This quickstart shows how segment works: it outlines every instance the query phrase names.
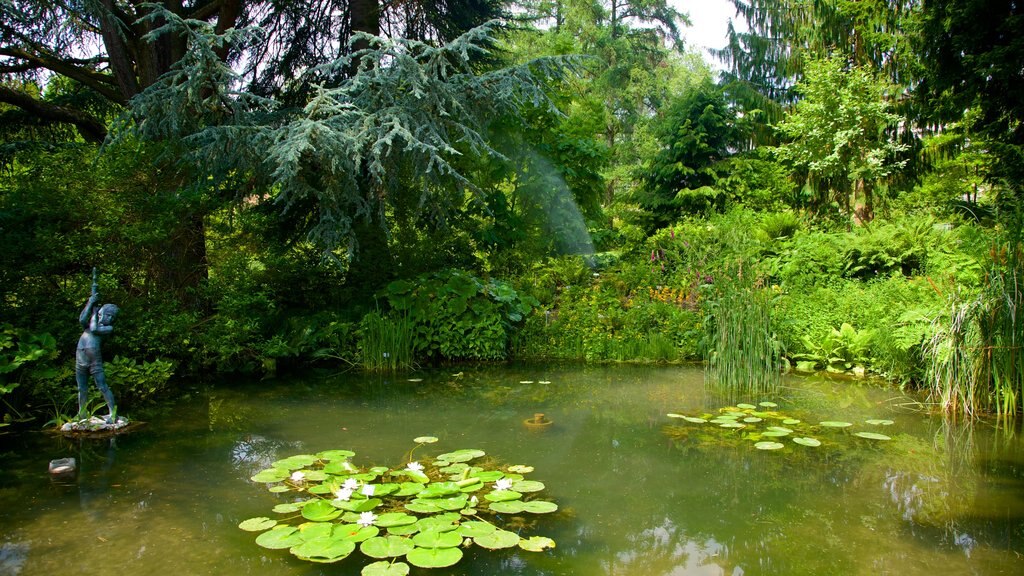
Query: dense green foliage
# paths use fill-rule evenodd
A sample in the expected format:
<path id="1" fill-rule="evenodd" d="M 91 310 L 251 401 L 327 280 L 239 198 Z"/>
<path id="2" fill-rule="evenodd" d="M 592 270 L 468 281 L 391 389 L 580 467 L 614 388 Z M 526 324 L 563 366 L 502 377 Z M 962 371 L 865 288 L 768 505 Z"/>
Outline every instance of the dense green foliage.
<path id="1" fill-rule="evenodd" d="M 19 2 L 0 6 L 0 116 L 0 225 L 6 246 L 0 258 L 0 395 L 6 422 L 60 409 L 71 392 L 76 315 L 89 291 L 89 271 L 96 265 L 103 299 L 122 306 L 114 337 L 104 349 L 116 392 L 129 410 L 171 392 L 180 378 L 208 374 L 269 374 L 319 363 L 388 371 L 432 363 L 530 358 L 667 362 L 707 359 L 715 378 L 740 388 L 785 367 L 881 377 L 927 390 L 948 410 L 1019 412 L 1024 401 L 1019 374 L 1021 128 L 1019 39 L 1007 33 L 1021 17 L 1007 2 L 804 2 L 779 0 L 736 3 L 751 27 L 725 50 L 731 70 L 719 79 L 678 41 L 685 18 L 661 1 L 523 3 L 495 22 L 511 5 L 495 2 L 408 3 L 403 15 L 391 3 L 325 1 L 322 19 L 295 12 L 290 4 L 240 1 L 187 4 L 177 13 L 154 3 L 110 15 L 98 2 L 63 28 L 49 26 L 75 13 L 68 3 Z M 986 12 L 1006 16 L 999 26 L 979 28 Z M 103 35 L 119 22 L 131 33 Z"/>

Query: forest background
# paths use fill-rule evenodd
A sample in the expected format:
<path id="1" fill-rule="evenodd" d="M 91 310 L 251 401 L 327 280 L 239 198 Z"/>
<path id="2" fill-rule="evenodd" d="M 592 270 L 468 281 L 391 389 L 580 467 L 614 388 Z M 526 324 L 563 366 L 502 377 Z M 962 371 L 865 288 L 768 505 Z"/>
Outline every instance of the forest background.
<path id="1" fill-rule="evenodd" d="M 178 382 L 237 373 L 260 377 L 320 364 L 386 370 L 441 363 L 517 359 L 674 362 L 705 359 L 719 374 L 748 375 L 758 366 L 881 377 L 905 387 L 929 389 L 937 410 L 1017 414 L 1024 396 L 1020 356 L 1024 150 L 1024 14 L 1010 0 L 733 0 L 739 25 L 716 54 L 725 67 L 716 73 L 681 40 L 687 15 L 663 0 L 490 1 L 260 0 L 11 0 L 0 3 L 0 388 L 4 425 L 69 413 L 78 315 L 97 267 L 103 299 L 121 306 L 115 338 L 105 345 L 108 377 L 128 408 L 171 396 Z"/>

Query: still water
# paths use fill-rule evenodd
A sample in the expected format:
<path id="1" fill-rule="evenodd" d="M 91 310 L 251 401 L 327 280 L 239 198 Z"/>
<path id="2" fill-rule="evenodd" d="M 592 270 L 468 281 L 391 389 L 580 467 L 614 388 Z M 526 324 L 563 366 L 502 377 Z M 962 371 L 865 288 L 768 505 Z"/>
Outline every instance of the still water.
<path id="1" fill-rule="evenodd" d="M 1019 431 L 981 422 L 969 427 L 928 416 L 912 398 L 867 384 L 791 378 L 772 399 L 787 416 L 809 423 L 840 419 L 856 424 L 848 428 L 803 428 L 823 442 L 816 448 L 787 443 L 782 450 L 761 451 L 740 432 L 666 417 L 666 413 L 715 413 L 724 401 L 705 392 L 701 370 L 687 367 L 597 367 L 528 365 L 420 372 L 393 377 L 344 374 L 201 388 L 163 412 L 146 414 L 147 426 L 112 440 L 68 440 L 46 432 L 0 436 L 0 575 L 110 574 L 261 575 L 357 575 L 367 560 L 358 552 L 338 564 L 318 565 L 297 560 L 285 551 L 262 549 L 236 524 L 253 516 L 275 516 L 269 509 L 285 499 L 248 480 L 278 458 L 330 449 L 353 449 L 357 465 L 399 466 L 417 436 L 437 436 L 440 442 L 417 449 L 417 457 L 474 447 L 505 463 L 533 465 L 529 478 L 545 482 L 544 497 L 560 504 L 559 513 L 531 517 L 520 533 L 553 537 L 558 547 L 544 552 L 468 550 L 463 561 L 449 569 L 412 569 L 412 575 L 776 575 L 827 574 L 860 575 L 1024 574 L 1024 448 Z M 47 476 L 49 460 L 74 456 L 81 466 L 76 481 L 59 483 Z M 537 411 L 555 422 L 540 432 L 522 424 Z M 856 431 L 884 432 L 892 441 L 867 440 L 852 435 Z M 865 419 L 893 419 L 884 429 L 863 424 Z"/>

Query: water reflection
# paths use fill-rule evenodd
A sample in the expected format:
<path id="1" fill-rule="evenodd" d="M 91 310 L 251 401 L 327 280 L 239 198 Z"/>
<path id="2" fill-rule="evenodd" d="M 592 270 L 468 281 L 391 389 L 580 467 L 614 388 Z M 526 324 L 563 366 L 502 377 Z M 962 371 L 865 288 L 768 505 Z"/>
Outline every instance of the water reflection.
<path id="1" fill-rule="evenodd" d="M 1024 548 L 1024 463 L 1020 439 L 979 424 L 969 429 L 891 407 L 890 394 L 859 385 L 790 381 L 776 399 L 788 413 L 809 422 L 892 417 L 891 442 L 868 442 L 842 430 L 824 431 L 822 447 L 768 453 L 752 449 L 749 439 L 696 426 L 672 428 L 666 412 L 695 413 L 709 408 L 701 372 L 674 368 L 524 366 L 418 373 L 419 383 L 404 377 L 358 377 L 253 384 L 244 388 L 219 388 L 183 404 L 140 431 L 109 441 L 75 444 L 37 434 L 0 447 L 0 574 L 102 573 L 112 566 L 130 575 L 171 572 L 233 576 L 255 574 L 357 576 L 363 563 L 347 561 L 325 568 L 294 560 L 287 552 L 262 550 L 236 524 L 249 517 L 266 515 L 281 498 L 248 478 L 284 456 L 336 448 L 354 450 L 359 464 L 398 465 L 416 435 L 438 436 L 442 441 L 416 453 L 426 455 L 459 448 L 480 448 L 499 461 L 533 465 L 560 513 L 515 523 L 524 536 L 551 536 L 558 547 L 542 554 L 468 549 L 466 559 L 453 569 L 430 571 L 431 576 L 471 574 L 637 576 L 853 574 L 1024 573 L 1024 561 L 1015 551 Z M 46 460 L 74 455 L 82 465 L 76 483 L 54 484 L 45 479 Z M 522 423 L 536 412 L 546 413 L 555 423 L 539 432 Z"/>

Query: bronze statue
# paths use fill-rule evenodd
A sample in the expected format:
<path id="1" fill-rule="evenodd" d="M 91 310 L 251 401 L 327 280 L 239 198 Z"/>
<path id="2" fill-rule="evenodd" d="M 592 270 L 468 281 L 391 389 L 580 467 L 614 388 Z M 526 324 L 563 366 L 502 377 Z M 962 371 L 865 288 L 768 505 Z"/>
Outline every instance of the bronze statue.
<path id="1" fill-rule="evenodd" d="M 112 324 L 119 310 L 117 306 L 109 303 L 97 308 L 96 304 L 100 297 L 94 267 L 91 295 L 81 313 L 79 321 L 83 328 L 76 352 L 76 376 L 79 400 L 78 421 L 87 418 L 86 409 L 88 398 L 89 375 L 91 375 L 107 404 L 109 413 L 105 421 L 110 424 L 117 423 L 116 406 L 113 395 L 106 382 L 101 352 L 101 341 L 113 332 Z"/>

